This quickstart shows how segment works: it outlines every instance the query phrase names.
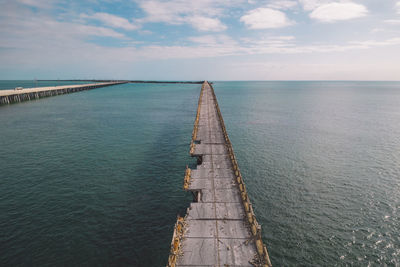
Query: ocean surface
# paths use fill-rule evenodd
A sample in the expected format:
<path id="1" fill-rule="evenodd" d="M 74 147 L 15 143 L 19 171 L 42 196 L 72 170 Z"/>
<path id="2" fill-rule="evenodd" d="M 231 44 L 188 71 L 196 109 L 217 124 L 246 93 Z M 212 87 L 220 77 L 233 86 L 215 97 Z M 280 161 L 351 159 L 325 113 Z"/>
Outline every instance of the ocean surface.
<path id="1" fill-rule="evenodd" d="M 191 195 L 182 190 L 185 165 L 196 163 L 189 155 L 189 145 L 201 85 L 161 84 L 125 84 L 0 107 L 0 266 L 165 266 L 177 213 L 183 215 L 191 200 Z M 400 266 L 400 82 L 214 82 L 214 89 L 258 220 L 262 225 L 264 239 L 274 266 Z M 0 88 L 21 86 L 22 81 L 0 81 Z"/>

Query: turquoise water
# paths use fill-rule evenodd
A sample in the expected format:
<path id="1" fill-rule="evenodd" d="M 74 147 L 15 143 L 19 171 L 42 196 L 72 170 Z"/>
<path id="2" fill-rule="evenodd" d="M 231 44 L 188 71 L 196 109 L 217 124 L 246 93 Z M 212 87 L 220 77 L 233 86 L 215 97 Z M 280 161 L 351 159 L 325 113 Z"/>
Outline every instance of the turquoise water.
<path id="1" fill-rule="evenodd" d="M 200 85 L 183 85 L 125 84 L 0 107 L 0 168 L 0 252 L 0 265 L 37 266 L 79 265 L 165 266 L 174 223 L 178 213 L 183 214 L 192 197 L 181 189 L 185 165 L 194 163 L 188 152 Z M 258 219 L 263 226 L 263 235 L 274 266 L 375 266 L 380 265 L 395 266 L 400 264 L 400 148 L 400 82 L 216 82 L 214 86 L 225 122 Z"/>

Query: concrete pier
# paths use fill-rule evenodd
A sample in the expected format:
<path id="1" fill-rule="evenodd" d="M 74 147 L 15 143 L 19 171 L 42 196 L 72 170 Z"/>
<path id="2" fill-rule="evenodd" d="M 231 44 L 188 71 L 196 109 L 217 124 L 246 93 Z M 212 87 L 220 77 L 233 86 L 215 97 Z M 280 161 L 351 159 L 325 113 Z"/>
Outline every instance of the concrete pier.
<path id="1" fill-rule="evenodd" d="M 251 203 L 230 142 L 212 85 L 207 81 L 203 83 L 199 99 L 197 113 L 193 131 L 190 152 L 191 156 L 197 157 L 197 169 L 186 169 L 183 188 L 193 193 L 194 201 L 187 210 L 185 217 L 178 217 L 174 230 L 170 253 L 167 266 L 271 266 L 267 250 L 261 238 L 261 228 L 255 217 Z"/>
<path id="2" fill-rule="evenodd" d="M 52 96 L 71 93 L 76 92 L 114 85 L 123 83 L 127 82 L 105 82 L 101 83 L 72 85 L 48 87 L 28 88 L 20 90 L 0 90 L 0 105 L 16 103 L 26 101 Z"/>

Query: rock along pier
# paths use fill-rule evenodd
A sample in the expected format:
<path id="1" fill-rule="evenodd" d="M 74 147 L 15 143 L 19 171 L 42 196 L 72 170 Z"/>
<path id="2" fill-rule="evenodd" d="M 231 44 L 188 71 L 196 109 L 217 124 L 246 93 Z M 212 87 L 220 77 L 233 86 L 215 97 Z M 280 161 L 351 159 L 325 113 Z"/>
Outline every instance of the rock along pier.
<path id="1" fill-rule="evenodd" d="M 193 193 L 194 199 L 187 211 L 185 217 L 178 216 L 174 229 L 167 267 L 187 266 L 271 266 L 267 250 L 261 238 L 261 227 L 257 221 L 230 141 L 224 123 L 212 85 L 206 81 L 202 85 L 192 137 L 190 148 L 190 155 L 197 158 L 197 169 L 186 168 L 183 189 Z"/>
<path id="2" fill-rule="evenodd" d="M 115 82 L 107 82 L 87 84 L 71 85 L 61 86 L 47 87 L 29 88 L 18 90 L 0 90 L 0 105 L 16 103 L 26 101 L 47 97 L 52 96 L 65 94 L 87 90 L 103 87 L 124 83 L 126 82 L 117 81 Z"/>

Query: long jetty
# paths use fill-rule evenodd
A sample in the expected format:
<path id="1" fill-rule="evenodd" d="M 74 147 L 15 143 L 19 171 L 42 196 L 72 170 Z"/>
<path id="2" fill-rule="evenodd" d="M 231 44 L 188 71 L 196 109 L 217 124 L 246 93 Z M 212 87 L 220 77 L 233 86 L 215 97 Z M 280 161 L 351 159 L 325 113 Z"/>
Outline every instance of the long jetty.
<path id="1" fill-rule="evenodd" d="M 0 90 L 0 105 L 16 103 L 26 101 L 52 96 L 65 94 L 77 92 L 87 90 L 119 84 L 127 82 L 124 81 L 117 81 L 113 82 L 107 82 L 87 84 L 71 85 L 59 86 L 49 87 L 45 87 L 29 88 L 18 90 Z"/>
<path id="2" fill-rule="evenodd" d="M 160 84 L 201 84 L 204 82 L 202 81 L 160 81 L 142 80 L 36 80 L 39 81 L 58 82 L 62 81 L 63 82 L 115 82 L 117 81 L 129 83 L 141 83 Z"/>
<path id="3" fill-rule="evenodd" d="M 198 103 L 197 113 L 194 125 L 190 150 L 190 155 L 197 158 L 197 169 L 186 168 L 183 186 L 184 190 L 193 192 L 194 201 L 190 205 L 184 217 L 178 216 L 174 229 L 167 267 L 187 266 L 272 266 L 267 251 L 261 237 L 261 227 L 257 221 L 230 141 L 224 123 L 212 85 L 205 80 L 202 86 Z"/>

